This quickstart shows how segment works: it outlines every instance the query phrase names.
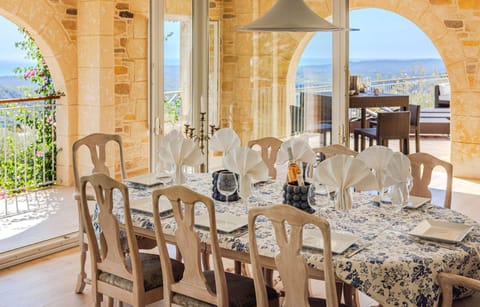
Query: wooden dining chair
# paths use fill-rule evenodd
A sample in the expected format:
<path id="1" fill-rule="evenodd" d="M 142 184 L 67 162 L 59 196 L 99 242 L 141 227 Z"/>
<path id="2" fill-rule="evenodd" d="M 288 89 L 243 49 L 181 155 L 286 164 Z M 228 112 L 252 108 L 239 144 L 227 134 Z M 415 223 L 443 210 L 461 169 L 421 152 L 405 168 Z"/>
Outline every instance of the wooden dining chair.
<path id="1" fill-rule="evenodd" d="M 355 157 L 358 155 L 358 152 L 351 149 L 343 145 L 339 144 L 334 144 L 326 146 L 313 148 L 311 149 L 318 155 L 323 155 L 322 160 L 325 159 L 341 154 L 345 155 L 349 155 Z"/>
<path id="2" fill-rule="evenodd" d="M 281 277 L 285 292 L 283 303 L 284 307 L 305 306 L 327 306 L 332 307 L 339 306 L 338 302 L 333 262 L 332 258 L 331 239 L 330 227 L 328 221 L 318 216 L 310 214 L 287 205 L 282 204 L 265 207 L 250 208 L 248 215 L 248 220 L 250 256 L 255 284 L 255 290 L 257 297 L 257 306 L 262 307 L 268 306 L 268 297 L 264 286 L 265 282 L 263 277 L 261 257 L 257 243 L 256 228 L 256 218 L 262 215 L 271 221 L 279 251 L 275 258 L 275 265 Z M 318 239 L 323 241 L 323 274 L 325 282 L 326 299 L 308 297 L 308 282 L 310 269 L 305 258 L 302 254 L 303 228 L 305 224 L 311 224 L 320 229 L 323 237 Z M 286 223 L 288 223 L 290 230 L 288 235 Z"/>
<path id="3" fill-rule="evenodd" d="M 81 213 L 88 240 L 91 265 L 91 284 L 93 305 L 99 306 L 105 294 L 109 299 L 108 305 L 112 305 L 114 299 L 136 306 L 142 306 L 163 299 L 163 286 L 162 274 L 159 256 L 155 254 L 144 254 L 139 251 L 130 213 L 130 209 L 128 188 L 123 184 L 102 173 L 98 173 L 82 177 L 80 184 Z M 120 224 L 113 212 L 114 200 L 114 192 L 118 191 L 121 201 L 115 205 L 123 205 L 124 219 L 123 230 L 126 236 L 128 255 L 125 254 L 120 233 Z M 88 202 L 87 185 L 93 188 L 97 205 L 98 212 L 94 221 L 92 221 Z M 178 280 L 183 273 L 183 264 L 174 260 L 165 259 L 173 268 L 174 275 Z"/>
<path id="4" fill-rule="evenodd" d="M 153 191 L 153 213 L 156 237 L 162 264 L 165 306 L 170 306 L 174 303 L 183 306 L 206 306 L 205 303 L 220 306 L 256 306 L 254 283 L 252 279 L 241 275 L 225 272 L 222 262 L 216 227 L 215 206 L 211 198 L 197 193 L 183 186 L 173 186 Z M 171 266 L 164 265 L 168 263 L 168 251 L 159 212 L 159 199 L 163 196 L 169 199 L 173 209 L 173 214 L 176 224 L 176 230 L 174 236 L 177 247 L 183 256 L 185 271 L 181 280 L 175 281 Z M 201 254 L 207 247 L 200 239 L 199 235 L 194 227 L 195 221 L 195 209 L 201 202 L 206 208 L 209 220 L 208 236 L 209 240 L 208 247 L 211 251 L 214 271 L 202 271 Z M 266 291 L 273 307 L 278 305 L 278 296 L 273 288 L 267 287 Z"/>
<path id="5" fill-rule="evenodd" d="M 438 275 L 438 279 L 442 293 L 441 306 L 444 307 L 455 307 L 480 306 L 480 281 L 478 280 L 462 276 L 450 273 L 440 272 Z M 470 297 L 457 300 L 453 301 L 453 286 L 459 286 L 477 291 Z"/>
<path id="6" fill-rule="evenodd" d="M 388 140 L 399 140 L 400 147 L 400 151 L 408 155 L 409 151 L 410 120 L 410 111 L 399 111 L 397 112 L 379 112 L 377 119 L 377 128 L 358 128 L 354 129 L 354 150 L 359 152 L 359 140 L 360 142 L 360 149 L 365 150 L 365 138 L 369 138 L 369 145 L 372 146 L 375 139 L 377 145 L 388 146 Z"/>
<path id="7" fill-rule="evenodd" d="M 275 137 L 266 137 L 261 139 L 251 140 L 248 143 L 248 148 L 253 148 L 259 146 L 261 150 L 262 161 L 263 160 L 267 166 L 269 171 L 269 175 L 272 179 L 276 179 L 277 172 L 275 166 L 278 151 L 279 151 L 280 147 L 283 142 Z"/>
<path id="8" fill-rule="evenodd" d="M 88 163 L 84 163 L 83 168 L 88 168 L 88 174 L 98 173 L 110 175 L 110 168 L 106 165 L 107 153 L 107 146 L 111 146 L 112 149 L 118 150 L 119 154 L 120 175 L 123 180 L 126 176 L 122 141 L 119 135 L 99 133 L 94 133 L 75 141 L 72 146 L 73 177 L 75 190 L 74 194 L 74 198 L 77 203 L 79 222 L 79 227 L 80 265 L 80 271 L 78 275 L 75 291 L 77 293 L 83 292 L 86 283 L 90 283 L 90 279 L 87 277 L 85 269 L 86 257 L 88 249 L 87 241 L 85 235 L 85 231 L 81 216 L 80 205 L 80 189 L 81 165 L 80 152 L 85 147 L 89 156 Z M 95 197 L 91 194 L 87 194 L 88 201 L 94 201 Z"/>
<path id="9" fill-rule="evenodd" d="M 453 165 L 450 163 L 437 158 L 429 153 L 414 153 L 407 156 L 409 157 L 411 166 L 411 172 L 413 179 L 413 185 L 410 194 L 416 196 L 431 198 L 432 194 L 429 188 L 431 181 L 434 168 L 438 166 L 445 169 L 447 175 L 447 179 L 445 191 L 444 207 L 449 208 L 451 207 L 453 172 Z"/>
<path id="10" fill-rule="evenodd" d="M 75 291 L 77 293 L 83 292 L 85 285 L 90 283 L 90 279 L 87 276 L 85 268 L 86 256 L 88 250 L 88 246 L 80 210 L 80 179 L 81 175 L 87 175 L 97 173 L 104 174 L 110 176 L 110 169 L 107 165 L 107 156 L 111 155 L 110 150 L 118 152 L 118 160 L 120 175 L 122 180 L 126 178 L 126 174 L 123 149 L 123 144 L 120 136 L 115 134 L 95 133 L 84 137 L 74 142 L 72 146 L 73 177 L 74 181 L 74 199 L 77 203 L 78 214 L 80 257 L 80 271 L 78 275 Z M 141 248 L 149 249 L 154 247 L 157 242 L 144 238 L 138 237 Z M 95 197 L 91 194 L 87 194 L 88 201 L 95 201 Z M 87 159 L 83 158 L 82 154 L 87 155 Z"/>

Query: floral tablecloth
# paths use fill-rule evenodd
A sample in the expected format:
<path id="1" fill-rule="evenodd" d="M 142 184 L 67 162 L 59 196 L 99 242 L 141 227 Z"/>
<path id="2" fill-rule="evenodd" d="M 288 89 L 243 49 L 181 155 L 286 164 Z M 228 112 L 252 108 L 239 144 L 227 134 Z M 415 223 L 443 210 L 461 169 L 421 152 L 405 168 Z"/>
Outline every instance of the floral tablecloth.
<path id="1" fill-rule="evenodd" d="M 370 296 L 384 306 L 437 306 L 440 292 L 436 273 L 443 271 L 455 273 L 480 279 L 480 261 L 478 251 L 480 244 L 480 226 L 469 218 L 455 211 L 434 206 L 425 206 L 419 209 L 401 209 L 397 206 L 383 204 L 379 207 L 369 202 L 372 196 L 355 193 L 353 208 L 347 212 L 338 211 L 333 208 L 326 197 L 317 196 L 316 214 L 329 220 L 332 230 L 351 233 L 362 238 L 342 254 L 334 255 L 335 271 L 338 278 Z M 425 219 L 431 219 L 471 225 L 473 229 L 461 243 L 453 244 L 422 240 L 407 233 Z M 222 202 L 216 202 L 216 212 L 246 215 L 249 207 L 264 206 L 282 203 L 282 183 L 271 182 L 255 188 L 253 195 L 247 200 L 231 202 L 227 206 Z M 276 252 L 272 230 L 268 222 L 260 218 L 257 225 L 257 234 L 260 253 L 267 256 L 274 256 Z M 245 232 L 237 234 L 219 234 L 219 243 L 222 248 L 249 253 L 248 236 Z M 199 193 L 212 195 L 211 174 L 192 174 L 188 176 L 186 185 Z M 153 229 L 153 218 L 144 212 L 133 212 L 134 225 L 149 229 Z M 310 266 L 321 268 L 322 251 L 304 249 Z M 151 189 L 140 189 L 133 188 L 129 191 L 132 198 L 150 197 Z M 174 233 L 175 223 L 170 216 L 161 220 L 166 233 Z M 344 256 L 363 245 L 368 247 L 349 258 Z M 208 241 L 208 233 L 199 230 L 202 240 Z M 122 220 L 123 211 L 117 209 L 117 214 Z M 201 206 L 197 206 L 199 215 L 202 210 Z"/>

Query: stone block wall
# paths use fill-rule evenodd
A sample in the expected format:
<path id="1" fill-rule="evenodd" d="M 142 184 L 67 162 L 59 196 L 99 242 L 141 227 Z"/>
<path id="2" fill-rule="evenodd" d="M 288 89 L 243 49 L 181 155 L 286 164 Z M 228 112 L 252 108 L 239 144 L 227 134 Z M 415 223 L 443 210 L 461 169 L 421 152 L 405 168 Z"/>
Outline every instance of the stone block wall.
<path id="1" fill-rule="evenodd" d="M 58 88 L 66 93 L 59 110 L 58 129 L 60 147 L 64 148 L 59 159 L 59 175 L 62 184 L 69 184 L 71 164 L 69 148 L 74 140 L 92 130 L 121 134 L 124 141 L 128 171 L 130 176 L 146 171 L 148 167 L 148 65 L 147 61 L 149 0 L 16 0 L 0 2 L 0 13 L 31 32 L 44 53 Z M 236 28 L 265 13 L 275 0 L 210 0 L 210 19 L 220 21 L 220 126 L 229 126 L 238 131 L 244 145 L 251 138 L 267 135 L 284 136 L 288 131 L 288 87 L 293 82 L 299 58 L 312 34 L 296 33 L 239 33 Z M 475 0 L 350 0 L 351 9 L 380 8 L 400 14 L 413 22 L 428 35 L 439 51 L 447 68 L 452 90 L 452 159 L 456 175 L 480 178 L 480 105 L 480 2 Z M 190 1 L 166 1 L 168 14 L 191 14 Z M 321 16 L 331 16 L 331 1 L 307 1 L 308 5 Z M 255 93 L 260 89 L 266 89 L 271 97 L 271 104 L 262 112 L 257 109 Z M 110 45 L 96 45 L 94 54 L 84 54 L 92 45 L 87 43 L 90 27 L 98 27 L 92 44 L 111 40 Z M 110 12 L 89 12 L 86 3 L 91 3 L 95 8 L 110 7 Z M 98 54 L 112 65 L 97 61 L 98 67 L 92 66 Z M 93 13 L 79 18 L 80 7 L 83 13 Z M 93 97 L 86 95 L 87 91 L 98 99 L 96 105 Z"/>

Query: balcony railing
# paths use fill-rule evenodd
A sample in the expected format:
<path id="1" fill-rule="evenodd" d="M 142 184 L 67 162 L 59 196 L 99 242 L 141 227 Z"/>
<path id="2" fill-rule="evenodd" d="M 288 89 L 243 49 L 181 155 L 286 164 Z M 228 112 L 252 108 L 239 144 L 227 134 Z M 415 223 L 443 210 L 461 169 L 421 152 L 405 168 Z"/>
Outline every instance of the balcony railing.
<path id="1" fill-rule="evenodd" d="M 252 114 L 257 114 L 263 121 L 255 121 L 254 126 L 253 137 L 260 137 L 268 135 L 275 135 L 281 137 L 303 133 L 305 122 L 305 106 L 303 106 L 302 93 L 323 93 L 332 91 L 331 83 L 309 82 L 310 83 L 299 86 L 295 89 L 296 100 L 285 102 L 286 98 L 286 86 L 264 87 L 252 89 L 252 102 L 253 100 Z M 434 87 L 436 84 L 449 82 L 447 75 L 440 75 L 436 76 L 428 76 L 403 78 L 383 80 L 365 80 L 367 86 L 366 91 L 373 94 L 373 89 L 378 88 L 381 93 L 404 95 L 410 95 L 410 104 L 419 104 L 423 108 L 430 108 L 434 107 Z M 280 110 L 276 109 L 277 104 L 287 105 L 289 110 Z M 355 110 L 351 110 L 351 117 L 355 117 Z M 288 132 L 285 127 L 290 127 Z M 279 125 L 280 122 L 284 123 Z"/>
<path id="2" fill-rule="evenodd" d="M 0 217 L 18 214 L 27 211 L 31 210 L 30 206 L 35 206 L 35 202 L 29 201 L 29 197 L 26 192 L 35 191 L 55 183 L 56 177 L 56 156 L 57 152 L 55 127 L 56 119 L 56 100 L 59 96 L 0 100 L 0 201 L 4 203 L 0 208 Z M 23 195 L 24 199 L 19 201 L 18 197 Z"/>

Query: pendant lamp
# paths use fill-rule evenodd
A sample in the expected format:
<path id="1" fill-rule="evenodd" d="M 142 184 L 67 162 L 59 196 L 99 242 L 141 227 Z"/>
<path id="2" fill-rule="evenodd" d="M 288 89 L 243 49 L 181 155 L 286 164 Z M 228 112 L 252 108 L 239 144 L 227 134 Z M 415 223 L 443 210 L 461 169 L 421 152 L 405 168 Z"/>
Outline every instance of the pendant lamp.
<path id="1" fill-rule="evenodd" d="M 306 5 L 303 0 L 278 0 L 269 11 L 256 20 L 237 29 L 238 31 L 259 32 L 312 32 L 333 31 L 346 30 L 332 24 L 319 16 Z"/>

